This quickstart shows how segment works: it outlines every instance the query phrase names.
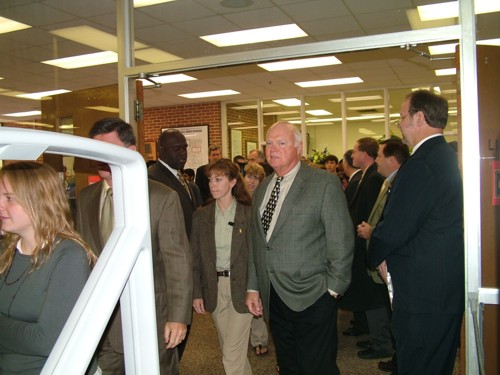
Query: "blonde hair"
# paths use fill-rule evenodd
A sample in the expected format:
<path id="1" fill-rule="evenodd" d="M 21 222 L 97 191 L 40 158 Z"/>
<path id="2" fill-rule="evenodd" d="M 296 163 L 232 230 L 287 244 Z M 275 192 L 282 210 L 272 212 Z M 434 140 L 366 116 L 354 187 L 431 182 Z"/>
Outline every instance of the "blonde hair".
<path id="1" fill-rule="evenodd" d="M 255 163 L 249 163 L 244 167 L 245 175 L 253 176 L 255 177 L 260 181 L 258 182 L 262 182 L 266 175 L 265 172 L 264 168 L 259 164 Z"/>
<path id="2" fill-rule="evenodd" d="M 0 171 L 0 182 L 5 186 L 5 181 L 9 182 L 14 196 L 29 217 L 33 225 L 37 244 L 32 255 L 32 271 L 40 266 L 49 256 L 59 241 L 63 239 L 73 240 L 85 249 L 90 265 L 94 264 L 97 259 L 88 246 L 74 229 L 70 210 L 62 182 L 57 173 L 50 166 L 34 162 L 17 162 L 4 166 Z M 11 266 L 20 236 L 13 233 L 6 232 L 3 242 L 3 252 L 0 257 L 0 274 Z"/>

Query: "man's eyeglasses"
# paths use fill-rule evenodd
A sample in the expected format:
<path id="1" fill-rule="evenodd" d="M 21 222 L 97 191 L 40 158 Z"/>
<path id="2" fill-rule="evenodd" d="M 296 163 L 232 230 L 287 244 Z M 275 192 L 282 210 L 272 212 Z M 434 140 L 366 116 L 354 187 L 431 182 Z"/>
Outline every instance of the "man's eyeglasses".
<path id="1" fill-rule="evenodd" d="M 406 118 L 409 116 L 411 116 L 418 112 L 418 111 L 414 109 L 410 109 L 408 112 L 408 114 L 401 116 L 395 121 L 395 125 L 398 127 L 400 127 L 401 122 Z"/>

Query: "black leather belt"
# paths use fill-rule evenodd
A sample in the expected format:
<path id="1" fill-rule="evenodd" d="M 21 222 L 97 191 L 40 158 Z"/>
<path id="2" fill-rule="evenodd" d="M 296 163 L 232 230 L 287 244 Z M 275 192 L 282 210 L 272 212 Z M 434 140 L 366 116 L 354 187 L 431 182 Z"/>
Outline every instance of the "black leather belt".
<path id="1" fill-rule="evenodd" d="M 217 276 L 220 277 L 228 277 L 230 276 L 230 272 L 229 270 L 226 270 L 222 271 L 217 271 Z"/>

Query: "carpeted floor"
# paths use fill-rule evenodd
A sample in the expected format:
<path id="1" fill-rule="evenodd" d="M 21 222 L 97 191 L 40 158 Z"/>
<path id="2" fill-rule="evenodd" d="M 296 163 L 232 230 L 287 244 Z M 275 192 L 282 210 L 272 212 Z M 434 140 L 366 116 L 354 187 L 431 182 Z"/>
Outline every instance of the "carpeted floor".
<path id="1" fill-rule="evenodd" d="M 217 335 L 210 314 L 202 315 L 195 314 L 188 343 L 180 365 L 180 375 L 224 375 Z M 379 360 L 363 360 L 358 358 L 356 354 L 358 350 L 355 343 L 361 340 L 367 340 L 367 336 L 353 337 L 346 337 L 341 334 L 349 325 L 352 314 L 339 309 L 338 327 L 339 339 L 338 365 L 342 375 L 380 375 L 389 373 L 378 370 L 377 365 Z M 270 336 L 269 354 L 265 356 L 255 356 L 250 345 L 248 354 L 254 375 L 277 375 L 274 347 Z M 454 375 L 460 374 L 458 357 Z"/>

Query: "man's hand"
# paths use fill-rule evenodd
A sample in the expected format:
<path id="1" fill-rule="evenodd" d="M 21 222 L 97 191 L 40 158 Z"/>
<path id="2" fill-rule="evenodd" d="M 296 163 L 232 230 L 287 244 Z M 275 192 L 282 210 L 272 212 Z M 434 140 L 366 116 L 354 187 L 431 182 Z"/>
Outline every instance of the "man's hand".
<path id="1" fill-rule="evenodd" d="M 377 268 L 378 271 L 383 281 L 387 284 L 387 265 L 385 259 Z"/>
<path id="2" fill-rule="evenodd" d="M 363 221 L 362 223 L 357 226 L 357 232 L 358 236 L 364 239 L 370 239 L 371 235 L 372 235 L 373 227 L 369 224 Z"/>
<path id="3" fill-rule="evenodd" d="M 253 315 L 258 317 L 263 315 L 263 311 L 262 304 L 260 297 L 259 292 L 247 292 L 246 302 L 246 306 L 247 306 L 249 310 Z"/>
<path id="4" fill-rule="evenodd" d="M 203 299 L 193 299 L 193 307 L 196 313 L 203 314 L 205 314 L 205 311 Z"/>
<path id="5" fill-rule="evenodd" d="M 164 337 L 166 349 L 171 349 L 175 347 L 181 343 L 185 339 L 187 330 L 186 324 L 182 323 L 171 322 L 167 322 L 164 327 Z"/>

